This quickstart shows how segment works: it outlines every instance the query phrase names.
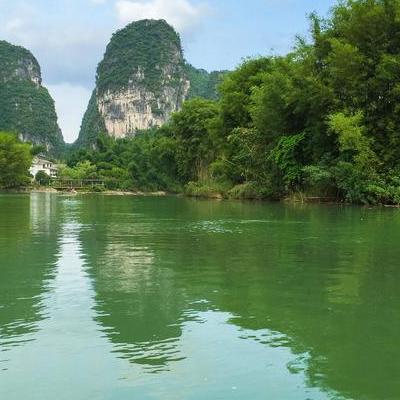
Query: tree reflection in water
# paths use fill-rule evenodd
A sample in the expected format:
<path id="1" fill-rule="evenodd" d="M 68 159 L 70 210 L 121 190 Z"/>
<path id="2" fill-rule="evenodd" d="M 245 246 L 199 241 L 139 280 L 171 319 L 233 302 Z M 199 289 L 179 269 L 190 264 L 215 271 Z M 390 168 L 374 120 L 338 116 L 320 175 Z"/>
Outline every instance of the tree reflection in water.
<path id="1" fill-rule="evenodd" d="M 37 331 L 39 321 L 46 317 L 46 311 L 43 304 L 44 297 L 49 288 L 49 283 L 54 275 L 54 267 L 58 257 L 59 242 L 58 221 L 54 219 L 56 212 L 56 198 L 50 195 L 33 194 L 29 196 L 23 195 L 16 195 L 0 196 L 0 302 L 0 347 L 2 351 L 33 339 L 32 333 Z"/>
<path id="2" fill-rule="evenodd" d="M 112 199 L 101 198 L 83 203 L 81 219 L 87 228 L 81 236 L 88 271 L 93 280 L 96 296 L 97 319 L 121 356 L 148 367 L 150 371 L 168 370 L 173 362 L 184 357 L 179 340 L 188 320 L 195 319 L 205 310 L 228 312 L 231 322 L 243 331 L 242 337 L 260 342 L 267 346 L 289 348 L 297 357 L 286 366 L 293 373 L 305 372 L 310 386 L 336 391 L 350 397 L 374 399 L 387 392 L 389 399 L 400 395 L 399 383 L 394 377 L 399 375 L 397 334 L 400 330 L 399 304 L 396 286 L 400 273 L 396 266 L 400 255 L 397 245 L 400 234 L 398 230 L 399 216 L 390 210 L 368 210 L 356 208 L 326 207 L 295 207 L 278 204 L 259 204 L 203 202 L 180 199 Z"/>

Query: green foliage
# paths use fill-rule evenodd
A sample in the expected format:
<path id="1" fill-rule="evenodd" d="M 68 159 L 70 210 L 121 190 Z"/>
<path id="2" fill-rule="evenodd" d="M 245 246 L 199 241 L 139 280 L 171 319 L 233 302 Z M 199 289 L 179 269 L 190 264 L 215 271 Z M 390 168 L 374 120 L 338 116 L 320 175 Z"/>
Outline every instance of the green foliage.
<path id="1" fill-rule="evenodd" d="M 298 193 L 315 196 L 331 197 L 348 202 L 372 204 L 400 202 L 400 6 L 399 0 L 343 0 L 333 7 L 330 17 L 324 21 L 314 14 L 310 17 L 312 38 L 309 43 L 299 37 L 293 51 L 285 56 L 266 57 L 246 60 L 234 71 L 225 75 L 219 86 L 219 96 L 213 101 L 195 99 L 185 103 L 182 110 L 174 115 L 168 125 L 155 133 L 145 133 L 131 140 L 118 141 L 99 152 L 108 160 L 91 160 L 98 168 L 106 162 L 125 171 L 124 180 L 134 187 L 171 187 L 175 182 L 178 188 L 186 187 L 186 193 L 197 195 L 219 195 L 243 198 L 281 198 Z M 206 95 L 211 87 L 207 73 L 187 65 L 187 73 L 194 82 L 190 96 Z"/>
<path id="2" fill-rule="evenodd" d="M 117 140 L 112 139 L 106 136 L 100 135 L 96 144 L 97 150 L 81 150 L 68 154 L 68 164 L 58 172 L 60 176 L 72 179 L 91 179 L 96 178 L 104 181 L 107 189 L 114 190 L 139 190 L 150 191 L 167 190 L 172 192 L 181 191 L 181 187 L 178 176 L 176 158 L 176 142 L 167 127 L 158 130 L 142 133 L 132 138 Z"/>
<path id="3" fill-rule="evenodd" d="M 269 159 L 272 163 L 275 170 L 287 190 L 289 188 L 295 189 L 301 182 L 303 169 L 302 167 L 301 160 L 302 153 L 300 147 L 301 142 L 305 140 L 305 133 L 289 136 L 284 136 L 280 138 L 276 146 L 271 151 L 269 154 Z"/>
<path id="4" fill-rule="evenodd" d="M 0 82 L 4 82 L 12 80 L 18 80 L 21 78 L 27 78 L 24 76 L 24 69 L 28 67 L 35 75 L 40 76 L 40 67 L 37 61 L 30 51 L 22 47 L 13 45 L 0 39 L 0 59 L 1 63 L 0 76 Z"/>
<path id="5" fill-rule="evenodd" d="M 162 72 L 163 68 L 174 60 L 181 66 L 173 72 L 173 80 L 178 86 L 184 66 L 181 47 L 180 38 L 173 28 L 163 20 L 143 20 L 132 23 L 115 33 L 107 47 L 104 58 L 98 67 L 96 80 L 99 93 L 103 93 L 108 90 L 115 91 L 127 86 L 128 83 L 140 70 L 143 74 L 143 78 L 137 78 L 144 87 L 157 94 L 160 90 Z"/>
<path id="6" fill-rule="evenodd" d="M 320 195 L 324 197 L 337 197 L 338 188 L 335 182 L 334 176 L 331 168 L 324 165 L 311 165 L 303 167 L 303 185 L 307 192 L 316 195 Z"/>
<path id="7" fill-rule="evenodd" d="M 162 132 L 150 134 L 144 133 L 132 140 L 131 147 L 131 158 L 128 164 L 128 172 L 134 188 L 150 191 L 167 190 L 173 192 L 179 190 L 178 176 L 176 162 L 176 143 L 174 139 L 168 136 L 164 136 Z"/>
<path id="8" fill-rule="evenodd" d="M 150 105 L 154 115 L 162 116 L 165 112 L 156 99 L 160 98 L 160 93 L 167 87 L 177 89 L 177 93 L 183 94 L 187 80 L 191 81 L 187 98 L 192 99 L 198 97 L 215 101 L 218 97 L 217 88 L 227 71 L 214 71 L 209 73 L 204 70 L 195 68 L 184 61 L 180 38 L 173 28 L 163 20 L 144 20 L 142 21 L 134 22 L 114 34 L 107 48 L 103 59 L 98 66 L 96 80 L 96 89 L 93 93 L 83 119 L 78 140 L 74 145 L 74 149 L 95 145 L 98 134 L 106 132 L 104 117 L 100 115 L 97 102 L 98 97 L 108 91 L 117 92 L 131 85 L 148 91 L 154 94 L 155 98 Z"/>
<path id="9" fill-rule="evenodd" d="M 93 92 L 89 101 L 88 107 L 85 113 L 82 121 L 80 133 L 77 142 L 72 146 L 75 148 L 84 147 L 88 147 L 96 142 L 99 133 L 105 133 L 106 129 L 104 121 L 98 110 L 97 103 L 96 91 Z"/>
<path id="10" fill-rule="evenodd" d="M 38 155 L 42 153 L 46 152 L 46 147 L 43 145 L 33 145 L 31 149 L 31 154 L 34 156 Z"/>
<path id="11" fill-rule="evenodd" d="M 258 87 L 262 84 L 263 77 L 263 73 L 268 70 L 271 62 L 269 58 L 259 58 L 245 61 L 238 69 L 226 75 L 219 88 L 221 96 L 221 115 L 223 122 L 223 126 L 229 131 L 238 127 L 249 127 L 251 125 L 250 107 L 251 103 L 251 95 L 254 89 Z"/>
<path id="12" fill-rule="evenodd" d="M 58 174 L 59 178 L 64 179 L 79 180 L 98 179 L 97 166 L 93 164 L 88 160 L 77 162 L 77 163 L 74 167 L 62 166 L 59 168 Z"/>
<path id="13" fill-rule="evenodd" d="M 219 84 L 223 81 L 224 76 L 229 72 L 225 71 L 213 71 L 209 73 L 205 70 L 201 69 L 197 69 L 190 64 L 186 64 L 185 67 L 188 78 L 190 82 L 190 87 L 188 95 L 188 99 L 192 99 L 198 97 L 210 100 L 216 100 L 219 98 L 218 89 Z"/>
<path id="14" fill-rule="evenodd" d="M 60 130 L 57 123 L 57 116 L 55 110 L 54 102 L 46 89 L 42 87 L 38 87 L 33 83 L 29 81 L 17 81 L 13 82 L 0 83 L 0 130 L 15 131 L 22 135 L 24 139 L 36 143 L 45 143 L 54 148 L 54 152 L 58 154 L 62 151 L 63 145 L 63 141 Z"/>
<path id="15" fill-rule="evenodd" d="M 227 139 L 227 145 L 225 151 L 225 156 L 224 160 L 227 167 L 227 172 L 226 177 L 233 182 L 240 184 L 246 182 L 252 182 L 256 181 L 262 184 L 269 180 L 269 176 L 267 169 L 267 159 L 266 155 L 267 149 L 263 137 L 257 129 L 253 128 L 247 128 L 239 127 L 232 130 Z"/>
<path id="16" fill-rule="evenodd" d="M 48 175 L 43 171 L 38 171 L 35 176 L 35 180 L 39 185 L 44 186 L 49 186 L 51 179 L 49 175 Z"/>
<path id="17" fill-rule="evenodd" d="M 39 84 L 40 80 L 40 67 L 36 60 L 30 52 L 22 47 L 14 46 L 4 41 L 0 41 L 0 123 L 0 130 L 16 132 L 25 140 L 33 143 L 46 145 L 55 155 L 62 152 L 64 143 L 60 129 L 57 123 L 57 117 L 53 100 L 47 90 Z"/>
<path id="18" fill-rule="evenodd" d="M 215 198 L 219 199 L 227 197 L 227 193 L 230 187 L 228 183 L 220 182 L 212 180 L 207 180 L 203 181 L 195 182 L 190 182 L 185 186 L 184 191 L 185 194 L 192 197 L 207 198 Z"/>
<path id="19" fill-rule="evenodd" d="M 364 116 L 360 111 L 352 115 L 347 115 L 343 113 L 337 113 L 330 116 L 328 124 L 330 130 L 338 136 L 340 156 L 338 162 L 333 168 L 335 178 L 337 182 L 338 189 L 343 191 L 345 198 L 351 202 L 372 203 L 378 201 L 380 197 L 384 194 L 384 181 L 378 174 L 379 161 L 375 153 L 372 149 L 373 140 L 365 136 L 366 129 L 363 125 Z"/>
<path id="20" fill-rule="evenodd" d="M 236 185 L 228 191 L 227 195 L 229 198 L 245 200 L 261 200 L 267 198 L 274 198 L 274 194 L 269 187 L 262 187 L 259 183 L 253 182 L 244 182 L 246 183 Z"/>
<path id="21" fill-rule="evenodd" d="M 203 180 L 208 177 L 208 166 L 215 158 L 217 148 L 216 141 L 211 132 L 213 126 L 218 115 L 219 109 L 216 103 L 198 98 L 185 102 L 181 111 L 173 115 L 170 128 L 177 140 L 177 164 L 179 175 L 184 181 Z"/>
<path id="22" fill-rule="evenodd" d="M 20 143 L 14 134 L 0 132 L 0 188 L 4 189 L 17 188 L 27 185 L 30 181 L 29 170 L 32 161 L 31 148 L 30 144 Z"/>
<path id="23" fill-rule="evenodd" d="M 364 135 L 365 128 L 361 124 L 363 120 L 363 116 L 361 112 L 357 112 L 356 114 L 350 116 L 343 113 L 337 113 L 329 116 L 329 128 L 338 135 L 339 143 L 339 148 L 341 152 L 352 151 L 362 151 L 368 146 L 368 142 Z"/>

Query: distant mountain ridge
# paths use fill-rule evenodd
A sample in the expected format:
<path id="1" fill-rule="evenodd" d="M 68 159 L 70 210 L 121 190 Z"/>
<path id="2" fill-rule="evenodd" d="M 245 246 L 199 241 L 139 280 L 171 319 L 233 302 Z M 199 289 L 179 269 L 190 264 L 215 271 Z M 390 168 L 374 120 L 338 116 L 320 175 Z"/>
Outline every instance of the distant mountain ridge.
<path id="1" fill-rule="evenodd" d="M 217 99 L 216 86 L 225 72 L 212 72 L 196 69 L 185 61 L 179 35 L 165 20 L 141 20 L 128 25 L 114 34 L 106 49 L 103 60 L 98 65 L 96 77 L 96 86 L 83 119 L 79 136 L 76 146 L 88 146 L 94 143 L 99 133 L 105 133 L 117 139 L 133 135 L 138 131 L 162 125 L 167 122 L 172 113 L 179 110 L 185 100 L 196 97 Z"/>
<path id="2" fill-rule="evenodd" d="M 179 35 L 165 20 L 142 20 L 130 24 L 113 35 L 102 60 L 98 66 L 96 76 L 96 85 L 83 118 L 76 146 L 89 146 L 94 144 L 99 133 L 105 133 L 116 138 L 121 138 L 133 135 L 138 131 L 162 125 L 167 122 L 173 112 L 179 111 L 184 101 L 196 97 L 201 97 L 214 100 L 218 98 L 217 87 L 226 71 L 214 71 L 210 73 L 203 69 L 197 69 L 185 61 Z M 41 68 L 33 54 L 27 49 L 0 40 L 0 130 L 16 132 L 21 140 L 44 146 L 52 154 L 61 154 L 65 147 L 64 141 L 57 119 L 54 102 L 48 91 L 42 84 Z"/>
<path id="3" fill-rule="evenodd" d="M 13 45 L 5 41 L 0 41 L 0 130 L 16 132 L 21 140 L 32 142 L 33 144 L 44 145 L 49 152 L 56 154 L 63 150 L 64 142 L 61 131 L 58 125 L 54 102 L 46 88 L 42 86 L 41 68 L 38 62 L 30 51 L 22 47 Z"/>
<path id="4" fill-rule="evenodd" d="M 199 97 L 211 100 L 218 100 L 218 85 L 226 74 L 229 72 L 227 71 L 215 71 L 209 72 L 203 69 L 198 69 L 194 67 L 190 64 L 186 64 L 186 71 L 188 78 L 190 82 L 190 87 L 188 95 L 188 99 Z"/>

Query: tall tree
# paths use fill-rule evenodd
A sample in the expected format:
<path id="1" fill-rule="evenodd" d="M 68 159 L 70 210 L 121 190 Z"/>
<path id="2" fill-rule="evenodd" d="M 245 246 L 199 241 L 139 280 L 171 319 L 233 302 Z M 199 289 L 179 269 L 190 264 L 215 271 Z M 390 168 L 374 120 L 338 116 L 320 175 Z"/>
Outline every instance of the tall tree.
<path id="1" fill-rule="evenodd" d="M 29 174 L 29 170 L 32 160 L 31 145 L 19 142 L 16 136 L 10 133 L 0 132 L 0 188 L 17 188 L 25 185 L 30 182 Z"/>

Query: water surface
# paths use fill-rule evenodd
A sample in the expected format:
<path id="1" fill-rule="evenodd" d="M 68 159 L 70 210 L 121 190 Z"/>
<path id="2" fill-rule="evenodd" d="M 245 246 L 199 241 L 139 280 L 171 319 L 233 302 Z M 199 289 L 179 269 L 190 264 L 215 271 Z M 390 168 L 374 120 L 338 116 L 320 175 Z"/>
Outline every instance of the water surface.
<path id="1" fill-rule="evenodd" d="M 318 400 L 329 399 L 400 399 L 400 211 L 393 209 L 372 209 L 336 206 L 294 206 L 279 204 L 201 201 L 179 198 L 150 198 L 32 194 L 28 195 L 0 195 L 0 398 L 10 400 L 94 400 L 163 399 L 167 400 L 244 399 Z"/>

